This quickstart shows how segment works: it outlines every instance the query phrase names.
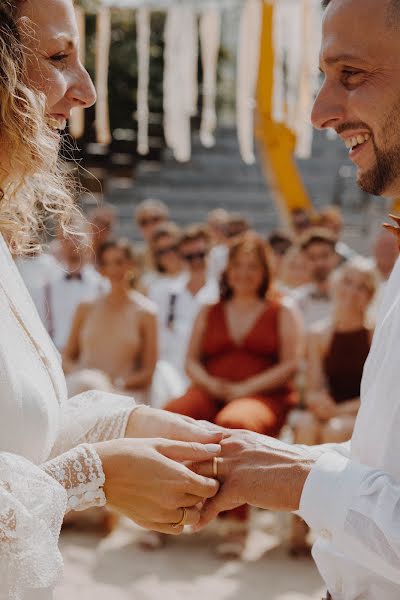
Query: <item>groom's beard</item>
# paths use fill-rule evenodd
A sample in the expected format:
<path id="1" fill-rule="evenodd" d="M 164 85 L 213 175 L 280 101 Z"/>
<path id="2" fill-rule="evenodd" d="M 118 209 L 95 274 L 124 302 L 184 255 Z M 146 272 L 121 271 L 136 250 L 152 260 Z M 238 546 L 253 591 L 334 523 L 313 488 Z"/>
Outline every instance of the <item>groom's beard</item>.
<path id="1" fill-rule="evenodd" d="M 378 147 L 373 136 L 371 138 L 376 159 L 376 165 L 363 174 L 358 175 L 357 182 L 362 189 L 368 193 L 374 195 L 379 196 L 384 194 L 400 176 L 400 128 L 399 124 L 400 108 L 400 102 L 398 102 L 388 117 L 382 131 L 382 138 L 396 141 L 395 145 L 387 149 L 382 149 Z"/>

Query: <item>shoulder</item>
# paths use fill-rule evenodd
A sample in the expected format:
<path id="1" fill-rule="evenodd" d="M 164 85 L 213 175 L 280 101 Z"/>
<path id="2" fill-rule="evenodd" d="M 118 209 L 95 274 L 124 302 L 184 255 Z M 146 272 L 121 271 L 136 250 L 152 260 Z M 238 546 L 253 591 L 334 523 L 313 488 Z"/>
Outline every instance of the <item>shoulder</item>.
<path id="1" fill-rule="evenodd" d="M 134 290 L 129 294 L 132 304 L 139 313 L 143 318 L 155 318 L 157 314 L 157 305 L 151 300 L 140 292 Z"/>
<path id="2" fill-rule="evenodd" d="M 88 316 L 93 309 L 96 303 L 95 301 L 91 302 L 87 301 L 88 302 L 81 302 L 77 307 L 75 311 L 75 315 L 74 317 L 75 323 L 79 323 L 82 324 Z"/>

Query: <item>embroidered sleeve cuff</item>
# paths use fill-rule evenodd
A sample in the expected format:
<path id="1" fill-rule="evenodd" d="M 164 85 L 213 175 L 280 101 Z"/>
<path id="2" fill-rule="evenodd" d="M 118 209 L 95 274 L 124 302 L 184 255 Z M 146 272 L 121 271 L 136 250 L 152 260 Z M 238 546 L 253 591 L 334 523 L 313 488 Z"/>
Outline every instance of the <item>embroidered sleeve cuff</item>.
<path id="1" fill-rule="evenodd" d="M 371 469 L 359 464 L 335 452 L 329 452 L 321 455 L 313 467 L 306 481 L 301 498 L 298 514 L 306 521 L 308 525 L 324 538 L 329 540 L 333 538 L 333 533 L 338 534 L 342 533 L 347 514 L 352 502 L 353 497 L 358 494 L 361 483 Z"/>

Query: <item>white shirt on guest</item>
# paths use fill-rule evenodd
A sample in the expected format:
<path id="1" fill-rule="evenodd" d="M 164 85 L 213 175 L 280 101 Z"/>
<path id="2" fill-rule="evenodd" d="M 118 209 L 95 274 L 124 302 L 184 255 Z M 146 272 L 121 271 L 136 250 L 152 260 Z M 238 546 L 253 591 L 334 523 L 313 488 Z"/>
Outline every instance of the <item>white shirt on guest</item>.
<path id="1" fill-rule="evenodd" d="M 157 305 L 159 310 L 158 314 L 160 357 L 174 366 L 186 381 L 185 365 L 187 350 L 195 320 L 202 306 L 216 302 L 219 297 L 219 287 L 217 281 L 210 278 L 203 287 L 194 295 L 187 289 L 187 277 L 177 282 L 157 288 L 157 298 L 150 293 L 150 297 Z"/>
<path id="2" fill-rule="evenodd" d="M 331 297 L 320 293 L 315 283 L 311 283 L 302 286 L 292 291 L 291 295 L 302 314 L 306 330 L 309 331 L 314 325 L 320 321 L 325 321 L 331 317 L 333 309 L 333 302 Z"/>
<path id="3" fill-rule="evenodd" d="M 109 286 L 108 282 L 96 271 L 92 265 L 85 265 L 80 272 L 80 278 L 68 275 L 65 271 L 55 280 L 49 283 L 45 289 L 46 310 L 45 312 L 44 323 L 58 350 L 62 351 L 68 339 L 75 312 L 80 303 L 93 301 L 108 290 Z"/>
<path id="4" fill-rule="evenodd" d="M 400 261 L 399 259 L 385 290 L 385 295 L 378 311 L 378 321 L 370 353 L 365 366 L 361 389 L 361 405 L 351 443 L 316 447 L 309 450 L 320 455 L 307 480 L 302 494 L 299 514 L 320 535 L 313 549 L 313 556 L 334 600 L 398 600 L 400 596 L 400 371 L 399 367 L 400 347 Z"/>
<path id="5" fill-rule="evenodd" d="M 62 265 L 50 254 L 40 254 L 40 255 L 29 257 L 16 257 L 15 263 L 33 300 L 36 308 L 42 321 L 44 321 L 46 313 L 45 286 L 51 282 L 59 278 L 63 271 Z"/>

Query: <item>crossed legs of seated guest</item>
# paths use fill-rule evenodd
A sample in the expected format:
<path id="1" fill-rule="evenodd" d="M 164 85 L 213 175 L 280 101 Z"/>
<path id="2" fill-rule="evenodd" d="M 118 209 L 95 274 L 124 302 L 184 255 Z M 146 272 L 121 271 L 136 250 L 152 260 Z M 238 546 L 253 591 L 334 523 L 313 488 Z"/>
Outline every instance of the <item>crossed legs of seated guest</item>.
<path id="1" fill-rule="evenodd" d="M 278 435 L 285 422 L 288 410 L 284 399 L 270 398 L 264 396 L 236 399 L 226 404 L 213 398 L 205 391 L 196 387 L 191 387 L 185 395 L 171 402 L 166 406 L 166 410 L 201 420 L 207 420 L 228 429 L 245 429 L 274 437 Z M 245 505 L 221 515 L 221 532 L 223 538 L 217 548 L 218 555 L 224 558 L 240 558 L 243 553 L 246 542 L 248 531 L 249 507 Z"/>

